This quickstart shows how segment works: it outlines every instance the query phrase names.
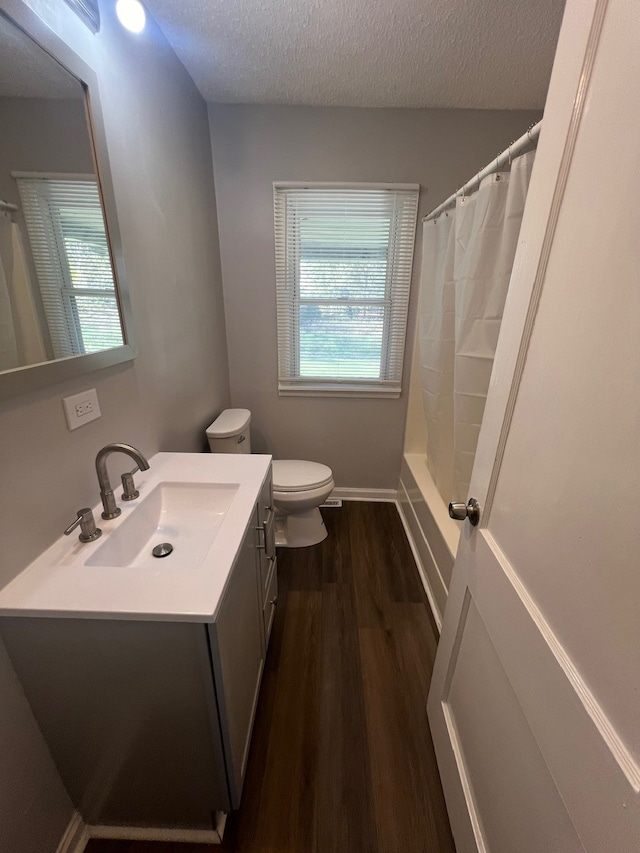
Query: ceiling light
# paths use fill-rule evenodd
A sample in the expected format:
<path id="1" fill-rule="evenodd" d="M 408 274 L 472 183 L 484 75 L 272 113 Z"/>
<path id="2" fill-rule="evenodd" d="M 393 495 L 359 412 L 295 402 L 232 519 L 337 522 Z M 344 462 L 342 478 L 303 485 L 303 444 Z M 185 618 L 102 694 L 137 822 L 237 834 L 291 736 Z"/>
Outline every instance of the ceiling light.
<path id="1" fill-rule="evenodd" d="M 131 32 L 138 33 L 144 29 L 146 18 L 145 10 L 142 4 L 139 0 L 117 0 L 116 7 L 116 13 L 122 25 Z"/>

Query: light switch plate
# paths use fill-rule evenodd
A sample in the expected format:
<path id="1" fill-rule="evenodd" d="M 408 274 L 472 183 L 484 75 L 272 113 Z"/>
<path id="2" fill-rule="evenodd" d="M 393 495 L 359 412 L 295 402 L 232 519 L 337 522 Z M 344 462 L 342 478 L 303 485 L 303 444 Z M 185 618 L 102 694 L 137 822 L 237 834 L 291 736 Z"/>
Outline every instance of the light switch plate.
<path id="1" fill-rule="evenodd" d="M 100 417 L 101 413 L 98 401 L 96 389 L 90 389 L 72 396 L 66 397 L 62 399 L 69 430 L 73 430 Z"/>

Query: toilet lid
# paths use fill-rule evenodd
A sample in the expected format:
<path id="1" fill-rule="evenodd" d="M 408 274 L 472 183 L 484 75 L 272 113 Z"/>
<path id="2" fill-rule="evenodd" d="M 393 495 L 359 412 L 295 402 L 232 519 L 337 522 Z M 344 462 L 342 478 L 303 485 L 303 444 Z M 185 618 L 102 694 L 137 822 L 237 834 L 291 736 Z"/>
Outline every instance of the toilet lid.
<path id="1" fill-rule="evenodd" d="M 309 490 L 326 485 L 332 478 L 332 471 L 328 466 L 315 462 L 295 460 L 274 460 L 272 463 L 273 485 L 274 490 L 283 492 Z"/>
<path id="2" fill-rule="evenodd" d="M 237 436 L 243 433 L 249 426 L 251 419 L 251 412 L 246 409 L 235 408 L 237 409 L 227 409 L 222 412 L 212 424 L 207 428 L 206 433 L 208 437 L 216 439 Z"/>

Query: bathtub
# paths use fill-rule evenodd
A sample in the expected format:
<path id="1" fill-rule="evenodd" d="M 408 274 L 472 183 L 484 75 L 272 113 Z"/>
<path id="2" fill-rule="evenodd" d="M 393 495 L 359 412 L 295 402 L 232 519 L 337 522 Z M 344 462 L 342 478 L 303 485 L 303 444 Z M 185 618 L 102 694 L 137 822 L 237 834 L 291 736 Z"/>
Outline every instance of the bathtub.
<path id="1" fill-rule="evenodd" d="M 398 489 L 398 506 L 422 579 L 438 630 L 441 628 L 455 556 L 460 536 L 460 525 L 449 517 L 448 509 L 441 496 L 428 469 L 426 454 L 417 452 L 404 452 Z"/>

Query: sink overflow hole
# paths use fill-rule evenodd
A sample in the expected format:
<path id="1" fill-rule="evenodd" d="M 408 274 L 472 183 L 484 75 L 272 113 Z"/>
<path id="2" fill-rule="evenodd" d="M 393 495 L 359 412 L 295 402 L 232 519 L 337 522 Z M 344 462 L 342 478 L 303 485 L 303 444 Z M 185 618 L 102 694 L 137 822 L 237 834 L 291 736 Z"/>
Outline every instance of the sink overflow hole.
<path id="1" fill-rule="evenodd" d="M 152 555 L 157 558 L 162 558 L 167 556 L 171 554 L 173 550 L 173 545 L 167 542 L 155 546 L 152 550 Z"/>

